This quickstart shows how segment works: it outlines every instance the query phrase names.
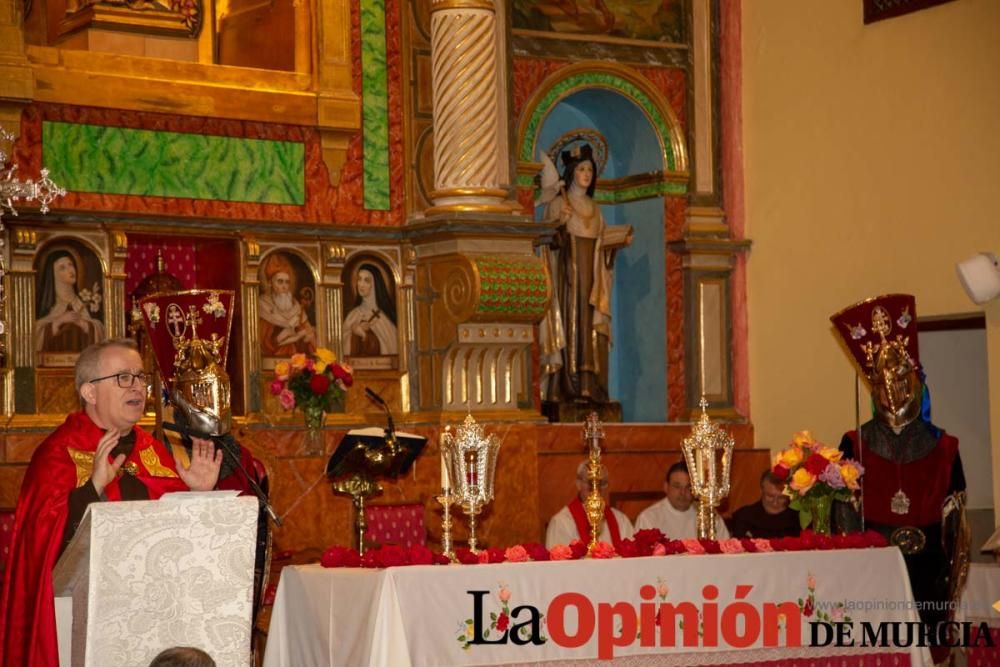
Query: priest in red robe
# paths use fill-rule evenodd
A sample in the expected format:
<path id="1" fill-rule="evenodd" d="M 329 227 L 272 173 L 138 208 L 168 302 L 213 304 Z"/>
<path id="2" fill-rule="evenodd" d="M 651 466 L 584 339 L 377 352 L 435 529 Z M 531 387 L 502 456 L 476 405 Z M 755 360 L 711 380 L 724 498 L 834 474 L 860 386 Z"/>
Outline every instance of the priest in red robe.
<path id="1" fill-rule="evenodd" d="M 0 594 L 0 664 L 10 667 L 59 665 L 53 596 L 52 573 L 56 561 L 75 532 L 90 502 L 157 499 L 169 491 L 211 490 L 217 483 L 222 454 L 214 454 L 211 442 L 202 439 L 195 443 L 189 467 L 177 466 L 164 445 L 136 426 L 143 414 L 148 383 L 142 359 L 133 340 L 121 339 L 94 344 L 81 352 L 76 365 L 76 386 L 84 409 L 68 416 L 65 422 L 40 445 L 32 457 L 18 498 L 9 557 Z"/>
<path id="2" fill-rule="evenodd" d="M 576 479 L 576 487 L 577 493 L 571 501 L 550 519 L 546 532 L 546 547 L 550 548 L 558 544 L 568 544 L 576 539 L 589 544 L 590 536 L 590 529 L 583 503 L 590 491 L 590 484 L 587 478 L 587 463 L 585 459 L 577 468 Z M 601 491 L 605 498 L 605 511 L 598 540 L 610 543 L 618 549 L 622 541 L 633 537 L 634 529 L 632 523 L 625 514 L 618 510 L 610 507 L 607 496 L 609 484 L 608 470 L 602 465 L 600 485 Z"/>

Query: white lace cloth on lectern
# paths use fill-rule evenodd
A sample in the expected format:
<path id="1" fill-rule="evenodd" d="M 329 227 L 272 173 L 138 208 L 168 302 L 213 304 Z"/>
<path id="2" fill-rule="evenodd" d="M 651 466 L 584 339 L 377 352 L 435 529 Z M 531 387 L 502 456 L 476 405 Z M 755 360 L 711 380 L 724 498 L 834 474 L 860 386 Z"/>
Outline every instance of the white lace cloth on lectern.
<path id="1" fill-rule="evenodd" d="M 257 502 L 249 498 L 226 498 L 209 500 L 183 501 L 160 500 L 154 503 L 115 503 L 104 506 L 106 519 L 93 526 L 91 562 L 104 564 L 98 572 L 92 572 L 91 588 L 101 592 L 91 596 L 93 620 L 90 642 L 102 664 L 146 666 L 163 647 L 196 646 L 209 653 L 219 667 L 241 667 L 249 664 Z"/>

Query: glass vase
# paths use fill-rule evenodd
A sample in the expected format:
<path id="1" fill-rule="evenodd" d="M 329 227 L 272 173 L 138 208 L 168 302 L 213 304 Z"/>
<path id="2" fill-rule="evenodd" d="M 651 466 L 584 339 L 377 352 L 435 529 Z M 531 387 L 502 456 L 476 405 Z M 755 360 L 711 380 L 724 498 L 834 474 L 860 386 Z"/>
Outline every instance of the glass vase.
<path id="1" fill-rule="evenodd" d="M 800 512 L 808 512 L 810 516 L 808 524 L 803 523 L 801 527 L 811 529 L 815 534 L 827 535 L 831 535 L 831 520 L 833 497 L 829 495 L 824 495 L 813 498 L 805 499 L 801 500 L 801 508 Z"/>
<path id="2" fill-rule="evenodd" d="M 303 408 L 303 412 L 305 419 L 306 432 L 302 452 L 305 456 L 322 456 L 325 452 L 325 444 L 323 434 L 324 416 L 324 412 L 322 408 L 318 406 L 307 406 Z"/>

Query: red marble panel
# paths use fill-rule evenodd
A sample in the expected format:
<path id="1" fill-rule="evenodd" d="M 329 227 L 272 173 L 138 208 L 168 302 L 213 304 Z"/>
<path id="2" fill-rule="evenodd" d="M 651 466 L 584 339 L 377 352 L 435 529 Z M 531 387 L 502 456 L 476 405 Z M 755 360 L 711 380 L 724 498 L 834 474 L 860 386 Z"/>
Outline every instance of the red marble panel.
<path id="1" fill-rule="evenodd" d="M 667 408 L 668 420 L 673 421 L 683 418 L 687 409 L 685 365 L 684 307 L 684 281 L 681 255 L 666 251 L 666 290 L 667 320 L 666 325 L 667 337 L 666 341 L 667 375 Z M 681 207 L 676 201 L 677 197 L 667 197 L 665 204 L 665 213 L 666 237 L 669 241 L 678 223 L 676 210 Z"/>
<path id="2" fill-rule="evenodd" d="M 722 2 L 720 6 L 719 60 L 720 80 L 721 169 L 722 173 L 724 206 L 731 235 L 735 239 L 744 239 L 745 221 L 745 196 L 743 172 L 742 111 L 742 70 L 741 5 L 737 2 Z M 747 289 L 745 256 L 738 256 L 731 278 L 734 406 L 743 415 L 750 415 Z"/>
<path id="3" fill-rule="evenodd" d="M 650 81 L 657 90 L 664 96 L 671 108 L 680 126 L 680 135 L 685 138 L 686 126 L 686 97 L 687 89 L 686 72 L 679 68 L 655 67 L 638 67 L 637 71 Z"/>

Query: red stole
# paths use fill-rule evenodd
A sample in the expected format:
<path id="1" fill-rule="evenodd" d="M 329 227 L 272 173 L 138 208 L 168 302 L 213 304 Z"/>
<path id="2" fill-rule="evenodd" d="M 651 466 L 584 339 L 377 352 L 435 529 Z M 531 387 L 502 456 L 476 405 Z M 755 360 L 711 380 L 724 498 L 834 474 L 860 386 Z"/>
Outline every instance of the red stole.
<path id="1" fill-rule="evenodd" d="M 588 543 L 590 539 L 590 525 L 582 502 L 578 495 L 567 505 L 576 525 L 580 539 L 583 543 Z M 607 524 L 612 540 L 614 546 L 617 550 L 621 543 L 620 531 L 616 516 L 606 504 L 604 511 L 604 520 Z"/>
<path id="2" fill-rule="evenodd" d="M 68 451 L 93 452 L 104 433 L 83 411 L 69 415 L 64 423 L 36 449 L 24 478 L 17 504 L 9 557 L 0 592 L 0 665 L 15 667 L 58 664 L 52 578 L 51 574 L 57 559 L 68 514 L 68 494 L 78 486 L 77 466 Z M 176 474 L 176 468 L 166 449 L 147 433 L 137 429 L 137 442 L 129 460 L 137 463 L 139 479 L 149 488 L 150 498 L 157 498 L 167 491 L 188 489 Z M 149 469 L 141 459 L 141 452 L 152 446 L 160 462 Z M 115 480 L 105 489 L 108 499 L 121 496 Z M 147 452 L 146 459 L 152 463 L 152 458 Z"/>

